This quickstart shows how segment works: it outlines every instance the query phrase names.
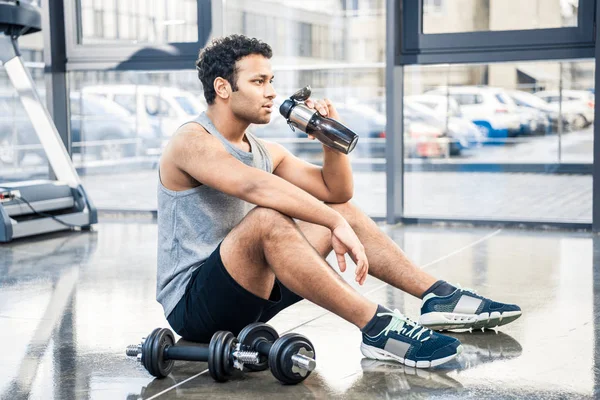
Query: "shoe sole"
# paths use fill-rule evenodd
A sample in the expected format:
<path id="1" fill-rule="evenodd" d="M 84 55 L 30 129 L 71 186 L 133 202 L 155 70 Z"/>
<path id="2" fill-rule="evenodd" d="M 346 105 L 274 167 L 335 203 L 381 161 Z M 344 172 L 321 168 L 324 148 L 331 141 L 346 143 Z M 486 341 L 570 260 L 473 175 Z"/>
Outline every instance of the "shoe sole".
<path id="1" fill-rule="evenodd" d="M 419 324 L 433 330 L 453 330 L 476 329 L 489 329 L 508 324 L 519 318 L 523 312 L 519 311 L 508 311 L 503 313 L 498 312 L 475 314 L 463 314 L 439 312 L 431 312 L 420 316 L 419 320 Z"/>
<path id="2" fill-rule="evenodd" d="M 394 361 L 410 367 L 423 368 L 431 368 L 445 363 L 457 357 L 462 351 L 462 345 L 458 346 L 455 354 L 446 357 L 428 361 L 422 360 L 416 361 L 408 359 L 405 359 L 382 349 L 362 343 L 361 344 L 361 351 L 364 356 L 368 358 L 383 361 Z"/>

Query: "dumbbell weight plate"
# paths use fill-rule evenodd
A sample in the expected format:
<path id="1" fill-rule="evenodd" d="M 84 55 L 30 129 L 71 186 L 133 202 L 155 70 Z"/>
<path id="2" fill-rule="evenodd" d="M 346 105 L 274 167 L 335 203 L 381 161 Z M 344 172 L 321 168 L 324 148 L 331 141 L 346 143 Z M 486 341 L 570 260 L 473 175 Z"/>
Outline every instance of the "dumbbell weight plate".
<path id="1" fill-rule="evenodd" d="M 213 335 L 209 344 L 209 355 L 208 360 L 209 372 L 212 378 L 217 381 L 222 382 L 222 376 L 223 374 L 220 370 L 220 365 L 219 361 L 221 352 L 221 341 L 220 339 L 224 333 L 223 331 L 218 331 Z"/>
<path id="2" fill-rule="evenodd" d="M 151 375 L 156 376 L 156 372 L 153 370 L 151 362 L 152 356 L 152 349 L 154 342 L 154 338 L 160 329 L 161 328 L 156 328 L 147 336 L 142 347 L 142 356 L 141 360 L 144 367 Z"/>
<path id="3" fill-rule="evenodd" d="M 223 342 L 222 353 L 222 361 L 221 365 L 224 374 L 227 378 L 232 375 L 233 371 L 233 361 L 232 354 L 235 347 L 237 343 L 235 336 L 230 332 L 226 332 L 222 337 Z"/>
<path id="4" fill-rule="evenodd" d="M 311 371 L 305 370 L 301 370 L 292 363 L 292 356 L 298 353 L 314 357 L 314 348 L 309 339 L 302 335 L 295 333 L 288 333 L 279 338 L 273 345 L 269 354 L 269 365 L 274 376 L 281 382 L 285 384 L 296 384 L 302 382 L 310 375 Z"/>
<path id="5" fill-rule="evenodd" d="M 150 360 L 152 368 L 155 372 L 154 376 L 158 378 L 163 378 L 169 375 L 174 365 L 174 360 L 164 360 L 164 351 L 167 346 L 174 346 L 174 335 L 169 329 L 163 328 L 156 333 L 153 340 L 152 351 L 152 356 Z"/>
<path id="6" fill-rule="evenodd" d="M 267 324 L 261 323 L 252 323 L 244 328 L 238 335 L 238 340 L 246 350 L 253 351 L 257 351 L 254 347 L 258 339 L 264 338 L 269 342 L 273 343 L 280 337 L 274 328 Z M 245 368 L 251 371 L 262 371 L 269 368 L 268 360 L 268 356 L 260 355 L 260 360 L 259 364 L 245 364 Z"/>
<path id="7" fill-rule="evenodd" d="M 223 331 L 219 331 L 214 334 L 209 345 L 209 371 L 214 380 L 220 382 L 224 382 L 228 380 L 231 375 L 233 365 L 230 364 L 232 350 L 232 346 L 234 346 L 235 338 L 231 332 Z"/>

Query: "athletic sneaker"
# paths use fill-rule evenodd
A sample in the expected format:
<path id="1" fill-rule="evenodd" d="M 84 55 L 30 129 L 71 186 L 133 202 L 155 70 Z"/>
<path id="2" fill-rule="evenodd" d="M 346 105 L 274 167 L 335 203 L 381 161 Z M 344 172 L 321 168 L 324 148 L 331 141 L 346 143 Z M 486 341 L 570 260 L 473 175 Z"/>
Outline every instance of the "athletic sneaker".
<path id="1" fill-rule="evenodd" d="M 510 323 L 520 317 L 522 313 L 520 308 L 516 305 L 495 302 L 479 295 L 470 289 L 457 288 L 452 294 L 445 296 L 439 296 L 434 293 L 427 294 L 423 299 L 419 323 L 433 330 L 459 330 L 492 328 Z"/>
<path id="2" fill-rule="evenodd" d="M 376 314 L 377 317 L 391 317 L 388 325 L 375 336 L 370 336 L 363 332 L 363 340 L 361 346 L 361 351 L 364 356 L 372 359 L 395 361 L 408 366 L 420 368 L 427 368 L 437 366 L 453 359 L 463 350 L 458 339 L 437 333 L 420 325 L 401 314 L 397 309 L 393 312 L 381 312 Z"/>

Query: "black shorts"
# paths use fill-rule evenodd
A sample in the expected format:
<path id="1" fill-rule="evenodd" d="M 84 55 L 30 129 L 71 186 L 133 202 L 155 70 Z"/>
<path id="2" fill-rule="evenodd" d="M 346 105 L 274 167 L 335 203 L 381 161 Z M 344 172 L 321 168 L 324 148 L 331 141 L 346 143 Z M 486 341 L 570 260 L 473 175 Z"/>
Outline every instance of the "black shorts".
<path id="1" fill-rule="evenodd" d="M 170 314 L 167 319 L 174 331 L 187 340 L 204 343 L 208 343 L 215 332 L 221 330 L 231 331 L 236 336 L 243 327 L 254 322 L 266 322 L 282 310 L 303 299 L 289 290 L 277 280 L 268 300 L 255 295 L 244 288 L 233 279 L 225 268 L 220 255 L 220 243 L 206 261 L 193 272 L 184 295 Z"/>

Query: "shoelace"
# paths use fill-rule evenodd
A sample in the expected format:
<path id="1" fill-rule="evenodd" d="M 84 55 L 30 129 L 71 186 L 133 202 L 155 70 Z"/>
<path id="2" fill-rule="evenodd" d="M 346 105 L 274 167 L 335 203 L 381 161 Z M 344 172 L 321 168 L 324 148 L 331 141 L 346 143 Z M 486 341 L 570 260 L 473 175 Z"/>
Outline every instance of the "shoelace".
<path id="1" fill-rule="evenodd" d="M 457 283 L 456 285 L 457 289 L 464 291 L 469 292 L 471 293 L 479 296 L 476 291 L 476 290 L 469 288 L 464 288 L 459 284 Z"/>
<path id="2" fill-rule="evenodd" d="M 433 334 L 433 332 L 427 328 L 420 326 L 419 324 L 405 316 L 396 309 L 391 313 L 378 313 L 377 317 L 385 316 L 389 316 L 392 318 L 389 324 L 382 332 L 387 336 L 390 331 L 393 331 L 406 336 L 409 338 L 423 342 L 429 339 Z M 429 332 L 428 336 L 422 339 L 421 338 L 422 334 Z M 408 330 L 409 328 L 413 329 Z"/>

